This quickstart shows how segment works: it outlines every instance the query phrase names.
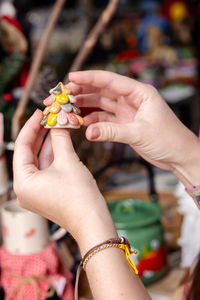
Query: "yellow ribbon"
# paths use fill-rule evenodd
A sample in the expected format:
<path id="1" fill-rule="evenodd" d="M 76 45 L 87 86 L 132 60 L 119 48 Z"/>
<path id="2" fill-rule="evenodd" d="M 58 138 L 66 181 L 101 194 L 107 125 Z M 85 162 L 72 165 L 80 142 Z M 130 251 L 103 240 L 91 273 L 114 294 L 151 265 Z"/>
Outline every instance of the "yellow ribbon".
<path id="1" fill-rule="evenodd" d="M 125 252 L 126 256 L 126 258 L 128 262 L 132 269 L 134 269 L 135 274 L 136 274 L 137 276 L 138 272 L 137 268 L 131 256 L 131 254 L 136 254 L 138 253 L 137 250 L 131 251 L 131 250 L 128 245 L 124 244 L 120 244 L 119 247 L 121 249 Z"/>

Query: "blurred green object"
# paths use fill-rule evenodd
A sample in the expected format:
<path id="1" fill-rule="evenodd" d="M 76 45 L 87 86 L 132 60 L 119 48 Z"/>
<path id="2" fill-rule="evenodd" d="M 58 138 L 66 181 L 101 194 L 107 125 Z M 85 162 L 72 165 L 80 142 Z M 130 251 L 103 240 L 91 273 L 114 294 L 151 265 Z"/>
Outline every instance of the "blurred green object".
<path id="1" fill-rule="evenodd" d="M 0 94 L 2 95 L 5 91 L 6 87 L 9 85 L 12 80 L 19 72 L 25 59 L 25 55 L 21 53 L 16 51 L 17 52 L 14 52 L 10 55 L 6 57 L 3 61 L 1 65 L 0 72 Z"/>
<path id="2" fill-rule="evenodd" d="M 119 236 L 123 236 L 127 237 L 133 249 L 138 250 L 138 254 L 132 256 L 137 266 L 141 278 L 144 284 L 147 285 L 156 281 L 166 274 L 167 270 L 167 255 L 164 243 L 163 230 L 160 221 L 162 211 L 157 201 L 153 202 L 142 201 L 137 199 L 124 199 L 122 200 L 108 203 L 108 206 L 117 229 Z"/>

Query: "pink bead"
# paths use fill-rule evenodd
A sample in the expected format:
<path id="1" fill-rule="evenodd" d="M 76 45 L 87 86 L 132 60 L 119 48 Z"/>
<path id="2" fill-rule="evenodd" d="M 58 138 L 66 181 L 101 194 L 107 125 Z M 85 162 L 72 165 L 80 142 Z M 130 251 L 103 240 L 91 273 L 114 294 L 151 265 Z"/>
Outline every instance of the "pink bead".
<path id="1" fill-rule="evenodd" d="M 79 125 L 79 122 L 75 114 L 73 113 L 66 113 L 70 124 L 75 125 L 75 126 Z"/>
<path id="2" fill-rule="evenodd" d="M 62 126 L 62 125 L 66 125 L 68 122 L 67 113 L 65 113 L 62 109 L 57 115 L 57 123 Z"/>

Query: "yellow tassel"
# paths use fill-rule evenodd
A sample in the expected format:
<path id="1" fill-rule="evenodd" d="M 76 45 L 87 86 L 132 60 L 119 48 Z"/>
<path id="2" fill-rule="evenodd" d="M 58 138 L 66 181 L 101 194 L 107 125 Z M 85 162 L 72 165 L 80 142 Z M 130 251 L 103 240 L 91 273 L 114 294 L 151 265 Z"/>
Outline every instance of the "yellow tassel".
<path id="1" fill-rule="evenodd" d="M 137 251 L 136 250 L 132 251 L 129 249 L 128 245 L 122 244 L 120 244 L 119 248 L 121 248 L 124 252 L 125 250 L 126 258 L 129 264 L 134 270 L 136 275 L 138 274 L 138 271 L 136 266 L 131 256 L 132 253 L 137 254 Z"/>

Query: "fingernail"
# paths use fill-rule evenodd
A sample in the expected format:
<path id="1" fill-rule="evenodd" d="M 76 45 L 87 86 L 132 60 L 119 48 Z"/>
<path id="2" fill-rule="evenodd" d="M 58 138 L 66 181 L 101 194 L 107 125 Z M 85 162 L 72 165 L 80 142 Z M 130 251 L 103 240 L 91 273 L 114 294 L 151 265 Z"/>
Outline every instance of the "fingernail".
<path id="1" fill-rule="evenodd" d="M 72 83 L 74 79 L 76 80 L 78 75 L 80 75 L 78 74 L 82 72 L 80 71 L 72 71 L 74 72 L 69 72 L 68 74 L 68 78 Z"/>
<path id="2" fill-rule="evenodd" d="M 41 110 L 40 109 L 36 109 L 32 116 L 39 117 L 39 116 L 42 117 L 40 116 L 44 114 L 41 114 Z"/>
<path id="3" fill-rule="evenodd" d="M 99 138 L 101 134 L 100 130 L 98 130 L 100 129 L 96 127 L 92 129 L 91 135 L 91 139 L 95 139 L 94 140 Z"/>
<path id="4" fill-rule="evenodd" d="M 77 72 L 69 72 L 68 75 L 69 80 L 71 81 L 71 79 L 69 78 L 73 77 L 73 75 Z"/>
<path id="5" fill-rule="evenodd" d="M 41 110 L 37 108 L 34 113 L 34 115 L 38 113 L 38 112 Z"/>

